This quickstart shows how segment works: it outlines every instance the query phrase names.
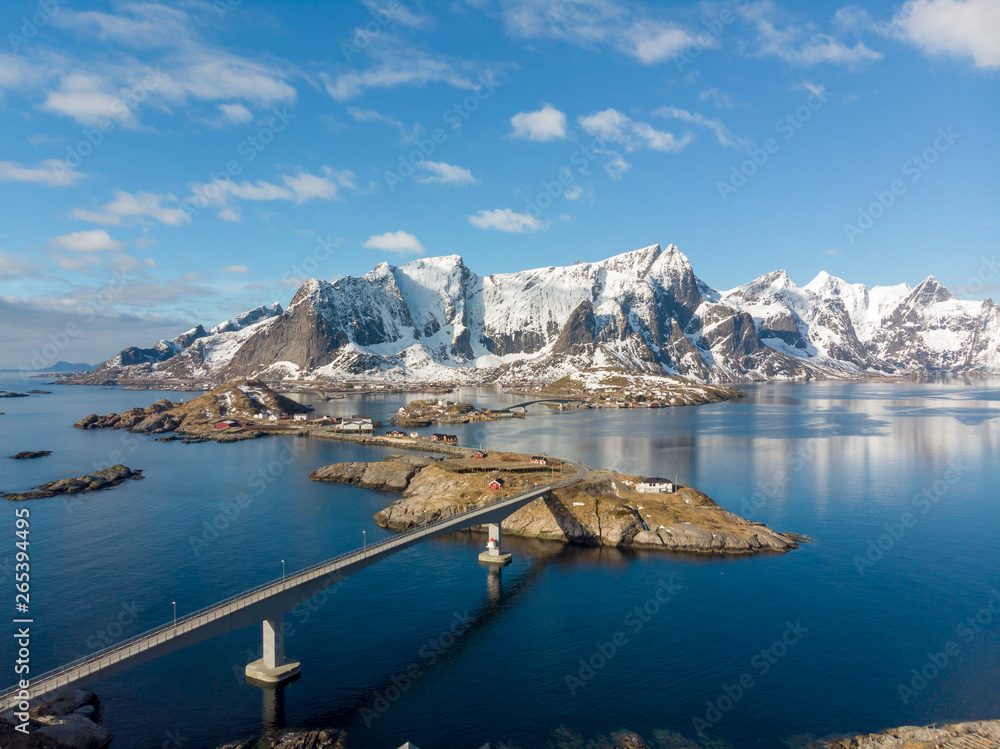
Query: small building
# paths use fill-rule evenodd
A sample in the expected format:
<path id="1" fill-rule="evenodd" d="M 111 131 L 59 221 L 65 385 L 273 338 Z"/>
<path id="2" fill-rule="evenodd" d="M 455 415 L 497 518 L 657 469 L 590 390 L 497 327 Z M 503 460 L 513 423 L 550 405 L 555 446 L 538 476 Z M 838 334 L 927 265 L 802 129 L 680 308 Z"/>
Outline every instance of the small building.
<path id="1" fill-rule="evenodd" d="M 529 457 L 531 463 L 545 466 L 549 463 L 548 459 L 544 456 L 540 455 L 533 455 Z"/>
<path id="2" fill-rule="evenodd" d="M 636 491 L 640 493 L 674 493 L 677 489 L 677 485 L 666 478 L 652 477 L 636 483 Z"/>
<path id="3" fill-rule="evenodd" d="M 458 439 L 457 435 L 453 435 L 445 434 L 443 441 L 446 444 L 458 444 Z"/>
<path id="4" fill-rule="evenodd" d="M 303 422 L 307 421 L 308 416 L 306 415 L 308 414 L 295 414 L 294 417 L 293 417 L 295 421 L 299 421 Z"/>
<path id="5" fill-rule="evenodd" d="M 499 490 L 503 488 L 505 484 L 505 480 L 501 477 L 497 477 L 490 482 L 489 488 L 493 490 Z"/>
<path id="6" fill-rule="evenodd" d="M 241 426 L 241 424 L 235 420 L 230 419 L 217 422 L 214 426 L 217 429 L 225 429 L 227 428 Z"/>
<path id="7" fill-rule="evenodd" d="M 406 436 L 405 432 L 398 430 L 391 430 L 386 432 L 386 436 L 398 438 L 402 438 Z"/>
<path id="8" fill-rule="evenodd" d="M 415 431 L 411 431 L 409 434 L 410 439 L 411 438 L 416 439 L 419 437 L 419 433 Z"/>
<path id="9" fill-rule="evenodd" d="M 344 418 L 335 428 L 339 431 L 348 432 L 372 432 L 374 429 L 372 419 L 362 417 Z"/>
<path id="10" fill-rule="evenodd" d="M 431 437 L 431 441 L 436 442 L 440 442 L 442 443 L 446 441 L 447 435 L 440 433 L 434 433 Z"/>
<path id="11" fill-rule="evenodd" d="M 480 450 L 473 453 L 471 457 L 475 459 L 483 459 L 487 457 L 487 453 L 483 451 Z"/>

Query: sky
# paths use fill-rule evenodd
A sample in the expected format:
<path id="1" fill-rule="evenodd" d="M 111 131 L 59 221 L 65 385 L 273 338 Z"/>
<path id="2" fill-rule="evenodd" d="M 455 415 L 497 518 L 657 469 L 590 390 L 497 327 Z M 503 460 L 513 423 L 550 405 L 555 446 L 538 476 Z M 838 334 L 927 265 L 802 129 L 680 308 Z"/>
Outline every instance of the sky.
<path id="1" fill-rule="evenodd" d="M 653 244 L 677 244 L 706 284 L 725 290 L 781 268 L 802 286 L 822 271 L 868 286 L 919 282 L 930 274 L 965 298 L 980 299 L 1000 291 L 1000 3 L 995 0 L 922 0 L 897 4 L 775 0 L 641 3 L 624 0 L 500 0 L 316 2 L 6 0 L 0 29 L 0 367 L 36 368 L 56 360 L 100 362 L 128 345 L 148 346 L 202 323 L 210 326 L 260 304 L 287 303 L 303 280 L 363 274 L 385 260 L 396 266 L 417 258 L 457 254 L 479 275 L 601 259 Z"/>

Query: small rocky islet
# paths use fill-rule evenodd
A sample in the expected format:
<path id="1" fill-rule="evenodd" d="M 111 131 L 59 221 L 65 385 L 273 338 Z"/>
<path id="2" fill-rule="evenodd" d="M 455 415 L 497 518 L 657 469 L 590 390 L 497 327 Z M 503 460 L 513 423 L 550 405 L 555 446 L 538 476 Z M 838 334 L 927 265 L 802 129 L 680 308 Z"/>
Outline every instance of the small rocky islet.
<path id="1" fill-rule="evenodd" d="M 635 488 L 642 478 L 600 469 L 569 486 L 553 489 L 549 496 L 531 502 L 503 521 L 504 534 L 567 542 L 583 545 L 728 554 L 790 551 L 809 538 L 790 533 L 777 533 L 764 525 L 733 514 L 696 489 L 679 485 L 672 493 L 641 493 Z M 401 532 L 559 479 L 566 465 L 554 457 L 546 459 L 546 465 L 533 465 L 525 454 L 489 453 L 485 458 L 468 457 L 437 459 L 426 456 L 390 456 L 382 461 L 342 463 L 315 469 L 310 475 L 311 480 L 344 483 L 375 490 L 404 494 L 373 517 L 378 526 Z M 502 489 L 490 489 L 491 482 L 498 477 L 505 479 Z"/>
<path id="2" fill-rule="evenodd" d="M 40 458 L 41 457 L 45 457 L 51 455 L 51 451 L 45 450 L 39 451 L 22 451 L 13 455 L 9 456 L 10 459 L 19 460 Z"/>
<path id="3" fill-rule="evenodd" d="M 63 494 L 74 494 L 82 492 L 91 492 L 116 486 L 127 480 L 140 480 L 144 478 L 141 468 L 134 470 L 121 464 L 117 464 L 79 477 L 62 479 L 45 483 L 29 491 L 16 493 L 5 493 L 3 498 L 14 501 L 48 498 Z"/>

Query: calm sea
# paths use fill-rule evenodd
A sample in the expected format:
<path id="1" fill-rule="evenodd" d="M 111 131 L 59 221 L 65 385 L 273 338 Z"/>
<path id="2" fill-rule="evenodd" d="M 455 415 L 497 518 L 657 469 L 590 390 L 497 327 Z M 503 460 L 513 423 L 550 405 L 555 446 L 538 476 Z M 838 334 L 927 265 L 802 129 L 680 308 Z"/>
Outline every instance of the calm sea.
<path id="1" fill-rule="evenodd" d="M 275 725 L 345 728 L 352 747 L 477 747 L 488 741 L 515 747 L 557 746 L 555 733 L 588 739 L 626 727 L 642 733 L 705 731 L 706 747 L 783 747 L 798 737 L 949 720 L 1000 719 L 1000 613 L 1000 548 L 1000 393 L 994 381 L 938 383 L 830 383 L 746 385 L 746 400 L 666 410 L 552 412 L 536 406 L 525 420 L 454 427 L 463 444 L 545 452 L 633 474 L 676 476 L 735 512 L 814 540 L 788 555 L 719 558 L 623 552 L 507 538 L 515 562 L 497 578 L 476 562 L 484 537 L 462 533 L 413 548 L 366 570 L 291 615 L 286 654 L 302 662 L 302 677 L 276 692 L 247 685 L 240 674 L 261 644 L 259 628 L 245 628 L 96 683 L 117 748 L 214 747 Z M 116 431 L 71 429 L 86 413 L 118 411 L 180 394 L 51 386 L 52 394 L 0 401 L 0 457 L 26 450 L 52 450 L 52 456 L 23 462 L 0 458 L 0 489 L 11 492 L 118 462 L 144 470 L 147 478 L 94 494 L 32 501 L 31 510 L 33 665 L 42 671 L 167 621 L 215 601 L 282 575 L 343 552 L 388 535 L 370 520 L 394 496 L 307 480 L 308 471 L 333 462 L 377 459 L 390 451 L 317 440 L 273 438 L 226 445 L 162 443 Z M 316 402 L 318 413 L 387 415 L 413 395 Z M 14 503 L 0 513 L 0 601 L 13 601 Z M 0 682 L 14 683 L 12 639 L 0 638 Z M 481 404 L 518 401 L 486 388 L 456 394 Z M 250 506 L 226 522 L 226 508 L 243 491 L 253 496 Z M 0 389 L 44 388 L 44 380 L 7 379 Z"/>

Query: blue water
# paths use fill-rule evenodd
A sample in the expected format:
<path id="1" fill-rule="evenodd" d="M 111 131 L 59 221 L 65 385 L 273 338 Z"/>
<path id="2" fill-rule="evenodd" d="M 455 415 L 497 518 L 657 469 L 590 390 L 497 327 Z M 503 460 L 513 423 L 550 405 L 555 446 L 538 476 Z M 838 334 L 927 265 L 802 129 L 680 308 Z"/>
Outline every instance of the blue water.
<path id="1" fill-rule="evenodd" d="M 217 746 L 274 725 L 345 728 L 352 747 L 474 747 L 490 741 L 521 747 L 545 746 L 559 726 L 586 738 L 630 727 L 652 740 L 654 730 L 672 730 L 694 738 L 696 718 L 716 747 L 785 747 L 788 738 L 950 720 L 1000 718 L 1000 617 L 985 609 L 975 629 L 956 629 L 986 607 L 999 583 L 1000 392 L 994 383 L 877 383 L 756 384 L 740 402 L 664 410 L 552 412 L 536 407 L 525 420 L 455 426 L 463 444 L 551 453 L 633 474 L 675 475 L 735 512 L 815 539 L 791 554 L 728 559 L 568 547 L 557 543 L 504 538 L 516 556 L 499 581 L 475 561 L 484 538 L 462 533 L 406 551 L 355 576 L 311 606 L 292 613 L 286 654 L 302 661 L 302 677 L 277 692 L 251 687 L 239 675 L 261 643 L 256 627 L 226 635 L 96 683 L 117 748 L 159 747 L 179 733 L 186 749 Z M 370 520 L 394 496 L 307 480 L 308 471 L 327 463 L 378 458 L 389 451 L 318 440 L 275 438 L 226 445 L 162 443 L 116 431 L 71 429 L 79 417 L 193 395 L 52 386 L 53 394 L 0 401 L 0 457 L 28 449 L 50 449 L 53 456 L 29 461 L 0 460 L 0 490 L 18 490 L 118 461 L 144 470 L 147 477 L 96 494 L 31 501 L 33 664 L 42 671 L 171 619 L 174 600 L 181 615 L 278 576 L 330 557 L 388 534 Z M 13 596 L 13 504 L 1 512 L 0 585 L 4 607 Z M 390 413 L 413 395 L 316 403 L 320 413 Z M 904 702 L 898 689 L 951 641 L 961 650 Z M 216 538 L 204 530 L 241 491 L 254 499 Z M 596 672 L 580 671 L 618 633 L 619 647 Z M 0 682 L 13 683 L 11 640 L 1 639 Z M 517 401 L 491 389 L 459 393 L 482 404 Z M 672 599 L 660 605 L 653 596 L 665 580 L 673 587 Z M 860 567 L 871 542 L 889 549 Z M 460 637 L 450 637 L 457 615 L 468 623 Z M 420 672 L 409 684 L 397 677 L 412 666 Z M 1 389 L 39 387 L 11 379 Z"/>

